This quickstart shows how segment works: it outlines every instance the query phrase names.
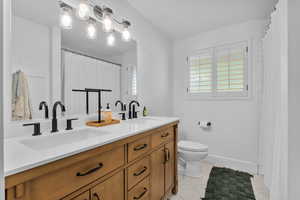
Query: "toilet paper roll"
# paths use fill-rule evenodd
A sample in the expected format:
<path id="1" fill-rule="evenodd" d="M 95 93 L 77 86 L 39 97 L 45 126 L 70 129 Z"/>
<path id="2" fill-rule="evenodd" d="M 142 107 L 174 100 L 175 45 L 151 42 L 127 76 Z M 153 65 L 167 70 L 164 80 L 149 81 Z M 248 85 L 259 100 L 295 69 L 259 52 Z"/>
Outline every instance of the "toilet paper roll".
<path id="1" fill-rule="evenodd" d="M 201 121 L 200 123 L 199 121 L 199 126 L 202 128 L 210 128 L 211 126 L 211 122 L 207 121 Z"/>

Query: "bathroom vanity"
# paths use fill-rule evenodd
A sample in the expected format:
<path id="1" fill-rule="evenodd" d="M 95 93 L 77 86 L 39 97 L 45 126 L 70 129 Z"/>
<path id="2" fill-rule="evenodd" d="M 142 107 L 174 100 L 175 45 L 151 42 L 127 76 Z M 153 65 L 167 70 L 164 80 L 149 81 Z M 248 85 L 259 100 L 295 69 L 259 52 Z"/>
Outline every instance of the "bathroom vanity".
<path id="1" fill-rule="evenodd" d="M 5 160 L 6 176 L 6 200 L 130 200 L 144 199 L 160 200 L 177 191 L 177 134 L 178 118 L 157 118 L 153 117 L 131 120 L 115 125 L 98 128 L 83 128 L 69 132 L 22 138 L 18 138 L 6 140 L 6 156 Z"/>

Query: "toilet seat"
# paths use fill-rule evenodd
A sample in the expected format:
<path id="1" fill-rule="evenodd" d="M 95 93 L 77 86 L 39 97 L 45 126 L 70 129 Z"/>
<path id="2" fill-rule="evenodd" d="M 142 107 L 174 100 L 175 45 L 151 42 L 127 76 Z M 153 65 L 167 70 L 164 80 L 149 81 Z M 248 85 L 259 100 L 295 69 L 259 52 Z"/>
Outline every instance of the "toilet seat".
<path id="1" fill-rule="evenodd" d="M 207 152 L 208 150 L 208 146 L 202 144 L 197 142 L 187 141 L 182 140 L 184 141 L 179 141 L 178 144 L 178 148 L 185 151 L 198 152 Z"/>

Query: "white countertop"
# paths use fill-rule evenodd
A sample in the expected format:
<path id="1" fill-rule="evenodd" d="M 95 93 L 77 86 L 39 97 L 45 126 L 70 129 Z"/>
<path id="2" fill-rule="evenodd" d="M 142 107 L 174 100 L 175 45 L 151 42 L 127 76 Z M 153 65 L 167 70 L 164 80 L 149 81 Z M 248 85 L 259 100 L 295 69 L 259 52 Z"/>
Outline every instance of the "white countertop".
<path id="1" fill-rule="evenodd" d="M 154 129 L 179 120 L 178 118 L 162 117 L 148 117 L 139 119 L 122 121 L 118 124 L 98 128 L 83 126 L 85 127 L 76 128 L 73 133 L 69 131 L 63 131 L 51 134 L 52 133 L 45 133 L 41 136 L 33 136 L 10 138 L 4 140 L 4 172 L 5 176 L 11 175 L 30 169 L 85 151 L 132 136 L 149 130 Z M 56 138 L 62 138 L 61 142 L 57 139 L 55 145 L 51 146 L 51 141 Z M 87 134 L 76 135 L 76 131 L 87 132 Z M 66 142 L 68 138 L 71 138 L 70 142 Z"/>

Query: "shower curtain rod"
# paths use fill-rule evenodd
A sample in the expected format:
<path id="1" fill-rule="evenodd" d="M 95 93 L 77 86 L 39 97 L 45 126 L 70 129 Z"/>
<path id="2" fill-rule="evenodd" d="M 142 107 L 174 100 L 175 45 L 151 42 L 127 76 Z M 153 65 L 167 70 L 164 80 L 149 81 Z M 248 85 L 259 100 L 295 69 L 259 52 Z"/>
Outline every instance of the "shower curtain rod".
<path id="1" fill-rule="evenodd" d="M 117 63 L 110 61 L 100 58 L 92 56 L 79 52 L 66 48 L 61 48 L 61 50 L 65 51 L 79 55 L 87 57 L 101 61 L 111 64 L 118 65 L 116 66 L 122 67 L 122 64 L 118 63 Z"/>

